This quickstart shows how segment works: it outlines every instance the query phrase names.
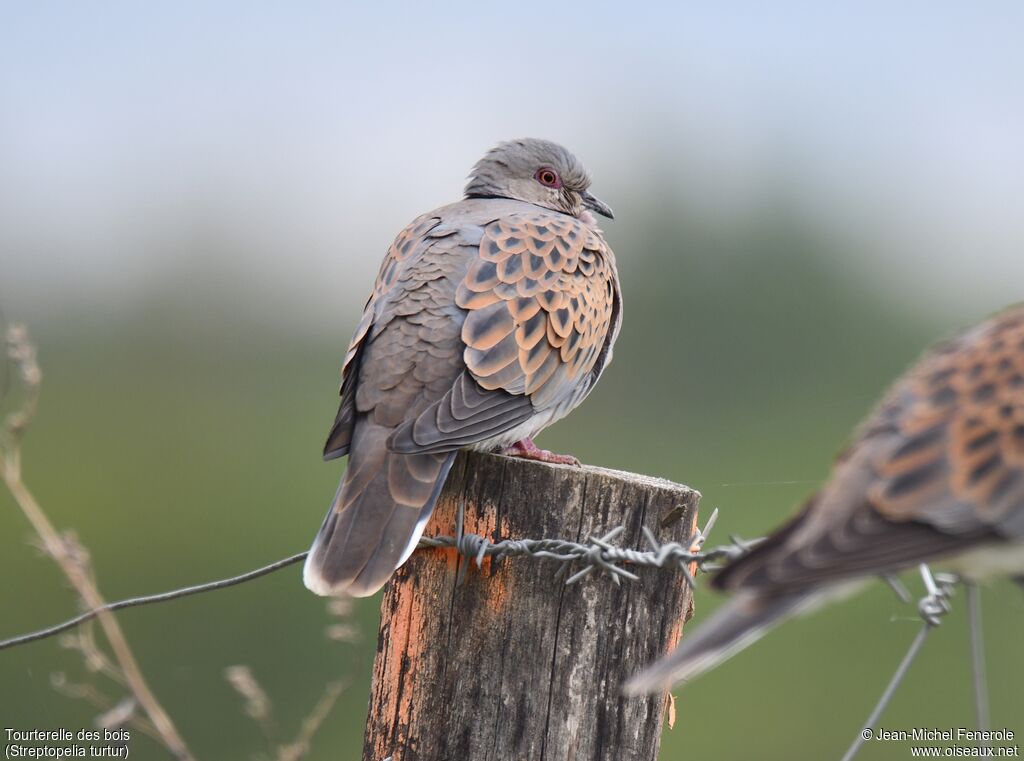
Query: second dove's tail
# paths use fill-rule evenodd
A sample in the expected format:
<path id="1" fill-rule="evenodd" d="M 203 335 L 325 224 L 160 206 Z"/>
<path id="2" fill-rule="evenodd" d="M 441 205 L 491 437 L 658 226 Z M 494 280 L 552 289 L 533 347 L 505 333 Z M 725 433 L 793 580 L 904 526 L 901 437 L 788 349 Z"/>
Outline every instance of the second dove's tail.
<path id="1" fill-rule="evenodd" d="M 669 690 L 675 683 L 692 678 L 712 668 L 759 639 L 769 630 L 786 618 L 807 608 L 814 602 L 815 593 L 802 592 L 773 596 L 763 596 L 750 592 L 741 592 L 717 611 L 691 634 L 685 634 L 679 647 L 668 655 L 630 679 L 622 689 L 626 694 L 639 695 Z"/>
<path id="2" fill-rule="evenodd" d="M 314 541 L 304 566 L 303 580 L 307 588 L 320 595 L 348 594 L 359 597 L 373 595 L 414 550 L 424 529 L 455 456 L 455 452 L 438 454 L 399 454 L 388 451 L 386 441 L 394 430 L 364 418 L 355 424 L 347 469 L 334 500 Z"/>

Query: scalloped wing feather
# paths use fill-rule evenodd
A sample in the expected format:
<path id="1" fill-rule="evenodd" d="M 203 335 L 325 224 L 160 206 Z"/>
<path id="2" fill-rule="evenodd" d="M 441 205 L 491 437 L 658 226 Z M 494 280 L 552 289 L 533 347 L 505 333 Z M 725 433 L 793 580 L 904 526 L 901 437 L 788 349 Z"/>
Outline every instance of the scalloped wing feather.
<path id="1" fill-rule="evenodd" d="M 444 452 L 500 437 L 534 418 L 539 428 L 569 412 L 587 395 L 609 358 L 622 310 L 613 255 L 598 232 L 573 217 L 539 210 L 503 216 L 484 225 L 477 254 L 455 293 L 455 305 L 467 311 L 461 333 L 466 372 L 443 399 L 397 431 L 388 443 L 395 452 Z M 468 407 L 462 402 L 469 398 L 487 400 Z"/>
<path id="2" fill-rule="evenodd" d="M 536 410 L 548 409 L 571 397 L 573 388 L 593 385 L 592 371 L 600 371 L 597 361 L 606 345 L 614 339 L 613 321 L 618 314 L 620 300 L 613 255 L 597 231 L 574 218 L 558 214 L 540 212 L 500 218 L 485 227 L 478 256 L 456 293 L 456 305 L 468 310 L 461 337 L 466 344 L 465 361 L 470 374 L 483 388 L 527 394 Z"/>

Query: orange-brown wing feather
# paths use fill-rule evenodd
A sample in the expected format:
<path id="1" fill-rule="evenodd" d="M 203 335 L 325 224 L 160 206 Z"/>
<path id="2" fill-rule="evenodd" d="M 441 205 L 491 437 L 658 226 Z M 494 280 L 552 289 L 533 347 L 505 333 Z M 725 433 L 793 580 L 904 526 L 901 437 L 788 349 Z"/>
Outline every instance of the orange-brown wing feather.
<path id="1" fill-rule="evenodd" d="M 462 332 L 467 369 L 482 388 L 529 396 L 536 410 L 556 405 L 573 395 L 574 390 L 592 385 L 589 377 L 610 338 L 619 299 L 613 257 L 599 234 L 576 219 L 565 215 L 538 213 L 534 215 L 518 215 L 494 221 L 485 228 L 479 254 L 456 293 L 456 304 L 468 311 Z"/>
<path id="2" fill-rule="evenodd" d="M 913 370 L 891 399 L 902 408 L 894 421 L 902 441 L 876 459 L 878 479 L 869 496 L 881 514 L 892 520 L 926 520 L 942 526 L 979 523 L 997 526 L 1012 521 L 1024 504 L 1024 310 L 1017 310 L 997 318 L 932 352 Z"/>

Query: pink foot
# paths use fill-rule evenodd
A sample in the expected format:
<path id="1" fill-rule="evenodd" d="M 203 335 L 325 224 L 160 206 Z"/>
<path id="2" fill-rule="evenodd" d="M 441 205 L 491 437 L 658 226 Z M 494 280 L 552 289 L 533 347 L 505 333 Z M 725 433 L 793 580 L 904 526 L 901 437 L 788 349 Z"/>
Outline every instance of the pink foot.
<path id="1" fill-rule="evenodd" d="M 581 462 L 572 455 L 556 454 L 538 447 L 531 438 L 525 438 L 502 450 L 504 455 L 549 463 L 568 465 L 579 467 Z"/>

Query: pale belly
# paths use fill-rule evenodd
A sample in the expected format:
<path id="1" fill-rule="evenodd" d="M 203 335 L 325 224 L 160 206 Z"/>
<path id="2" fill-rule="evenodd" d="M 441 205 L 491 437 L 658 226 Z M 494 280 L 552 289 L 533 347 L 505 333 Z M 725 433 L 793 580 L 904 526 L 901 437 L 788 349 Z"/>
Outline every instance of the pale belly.
<path id="1" fill-rule="evenodd" d="M 983 546 L 935 563 L 936 567 L 951 570 L 967 580 L 974 581 L 983 581 L 994 578 L 1019 576 L 1024 574 L 1024 542 L 1010 542 Z"/>

